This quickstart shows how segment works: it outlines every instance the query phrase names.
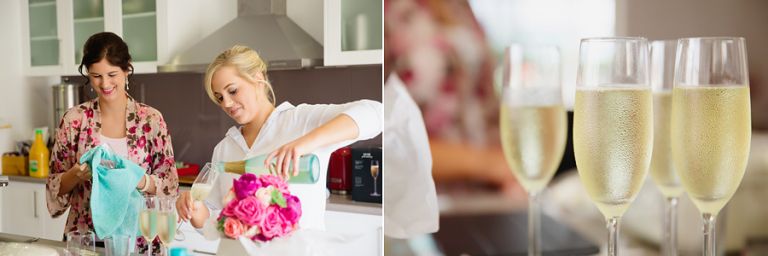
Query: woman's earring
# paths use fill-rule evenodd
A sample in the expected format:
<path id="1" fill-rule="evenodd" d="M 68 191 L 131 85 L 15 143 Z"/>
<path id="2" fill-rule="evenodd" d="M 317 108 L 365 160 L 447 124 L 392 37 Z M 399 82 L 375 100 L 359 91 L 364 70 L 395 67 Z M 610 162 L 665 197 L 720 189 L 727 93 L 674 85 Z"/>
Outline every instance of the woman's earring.
<path id="1" fill-rule="evenodd" d="M 129 90 L 129 82 L 127 78 L 126 81 L 126 91 Z"/>
<path id="2" fill-rule="evenodd" d="M 93 87 L 90 87 L 90 91 L 93 92 L 94 92 L 94 91 Z"/>

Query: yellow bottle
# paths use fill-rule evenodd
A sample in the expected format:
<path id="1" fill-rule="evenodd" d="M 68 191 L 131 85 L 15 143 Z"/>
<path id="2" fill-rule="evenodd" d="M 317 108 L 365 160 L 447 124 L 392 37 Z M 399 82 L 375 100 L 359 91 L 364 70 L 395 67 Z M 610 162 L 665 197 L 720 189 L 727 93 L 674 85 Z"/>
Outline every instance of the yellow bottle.
<path id="1" fill-rule="evenodd" d="M 49 151 L 43 139 L 43 133 L 42 129 L 35 129 L 35 139 L 32 146 L 30 150 L 29 159 L 29 176 L 40 178 L 47 178 L 49 174 Z"/>

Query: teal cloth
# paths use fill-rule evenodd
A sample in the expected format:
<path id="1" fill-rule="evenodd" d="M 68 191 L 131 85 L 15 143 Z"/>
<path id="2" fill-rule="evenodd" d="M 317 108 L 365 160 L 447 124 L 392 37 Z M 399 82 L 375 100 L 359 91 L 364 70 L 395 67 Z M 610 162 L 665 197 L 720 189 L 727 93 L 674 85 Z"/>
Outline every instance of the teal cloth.
<path id="1" fill-rule="evenodd" d="M 80 163 L 86 163 L 90 166 L 92 173 L 92 186 L 90 203 L 93 225 L 97 236 L 101 239 L 115 235 L 123 235 L 135 237 L 139 235 L 138 226 L 139 211 L 143 198 L 136 188 L 146 171 L 138 165 L 113 153 L 105 145 L 100 145 L 90 150 L 80 158 Z M 109 168 L 101 164 L 104 159 L 114 162 L 114 168 Z"/>

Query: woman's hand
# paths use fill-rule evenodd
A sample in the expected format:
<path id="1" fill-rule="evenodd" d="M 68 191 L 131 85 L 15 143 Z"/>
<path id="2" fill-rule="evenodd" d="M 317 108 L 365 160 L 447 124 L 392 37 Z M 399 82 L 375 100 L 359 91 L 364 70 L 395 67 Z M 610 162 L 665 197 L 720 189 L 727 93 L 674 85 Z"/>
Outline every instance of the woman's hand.
<path id="1" fill-rule="evenodd" d="M 314 150 L 310 144 L 306 135 L 282 146 L 268 155 L 265 160 L 264 165 L 270 168 L 270 172 L 281 177 L 286 181 L 290 179 L 290 177 L 298 175 L 300 157 Z M 271 165 L 273 158 L 276 159 L 275 164 Z M 293 168 L 289 168 L 292 163 Z"/>
<path id="2" fill-rule="evenodd" d="M 90 168 L 87 164 L 83 164 L 75 163 L 67 172 L 71 174 L 72 176 L 77 177 L 77 183 L 80 183 L 87 180 L 91 180 L 92 177 Z"/>
<path id="3" fill-rule="evenodd" d="M 181 192 L 176 202 L 176 207 L 179 218 L 179 222 L 184 221 L 189 221 L 192 226 L 196 228 L 202 228 L 204 224 L 210 213 L 208 211 L 207 207 L 205 207 L 202 201 L 194 201 L 191 196 L 189 191 Z"/>
<path id="4" fill-rule="evenodd" d="M 196 209 L 196 206 L 191 196 L 189 191 L 181 192 L 176 202 L 176 207 L 179 217 L 181 221 L 187 221 L 191 219 L 193 213 Z"/>

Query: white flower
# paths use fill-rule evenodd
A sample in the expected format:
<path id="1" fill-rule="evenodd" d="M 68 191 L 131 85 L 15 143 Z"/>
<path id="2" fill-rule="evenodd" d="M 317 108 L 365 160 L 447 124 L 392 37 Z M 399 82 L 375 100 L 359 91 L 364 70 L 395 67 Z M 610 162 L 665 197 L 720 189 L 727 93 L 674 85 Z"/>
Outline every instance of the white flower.
<path id="1" fill-rule="evenodd" d="M 258 225 L 253 225 L 247 230 L 243 233 L 243 236 L 250 238 L 261 233 L 260 232 Z"/>
<path id="2" fill-rule="evenodd" d="M 222 200 L 224 206 L 228 205 L 230 201 L 232 201 L 235 197 L 236 196 L 232 189 L 231 188 L 227 194 L 226 194 Z"/>
<path id="3" fill-rule="evenodd" d="M 255 194 L 256 198 L 265 206 L 269 205 L 272 199 L 272 193 L 274 189 L 275 188 L 271 185 L 267 187 L 263 187 L 257 190 Z"/>

